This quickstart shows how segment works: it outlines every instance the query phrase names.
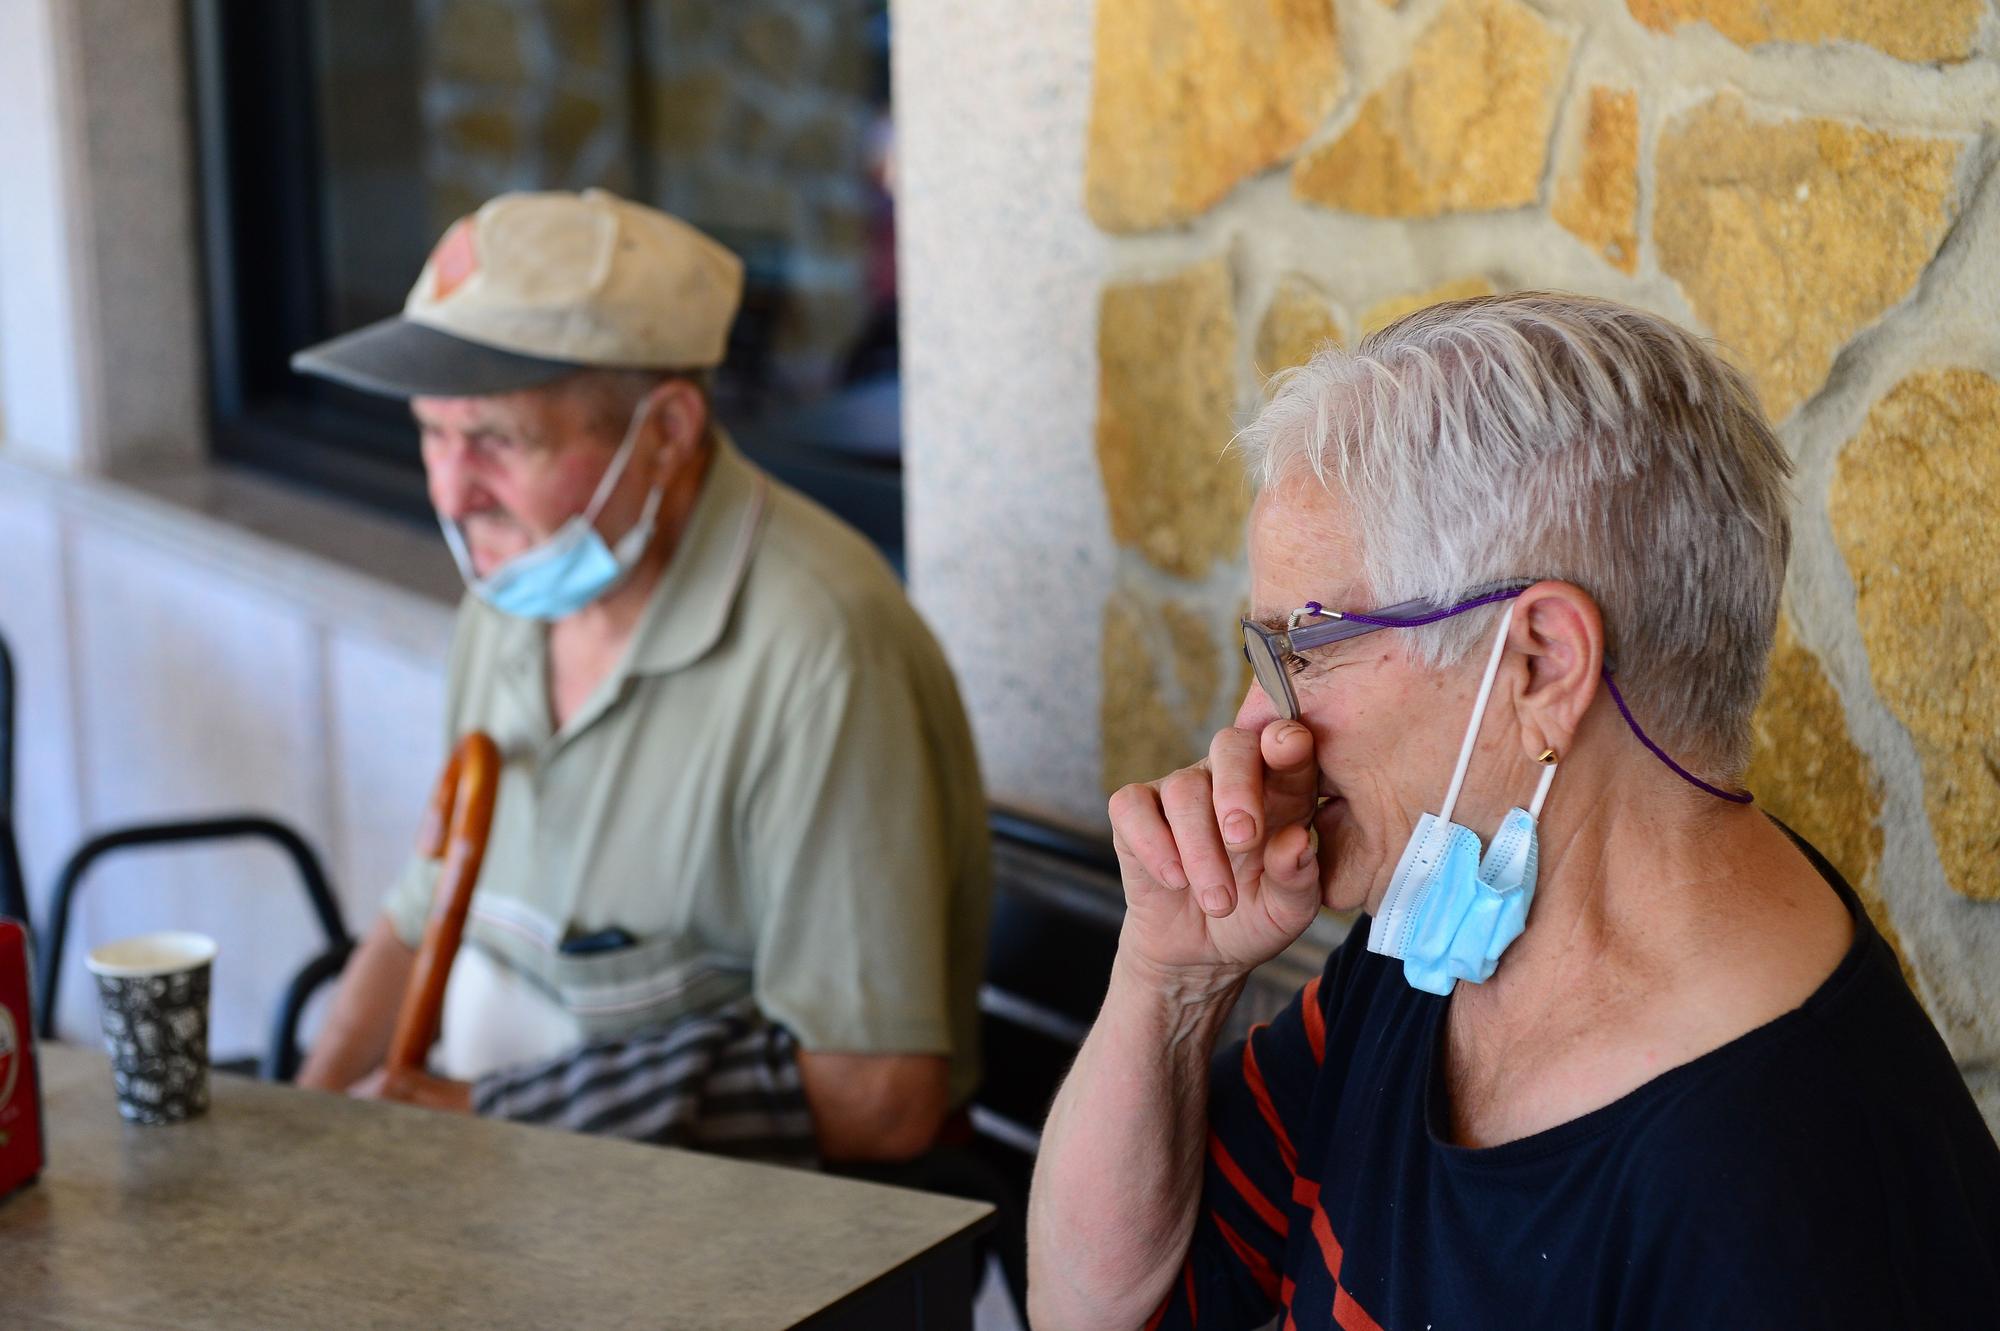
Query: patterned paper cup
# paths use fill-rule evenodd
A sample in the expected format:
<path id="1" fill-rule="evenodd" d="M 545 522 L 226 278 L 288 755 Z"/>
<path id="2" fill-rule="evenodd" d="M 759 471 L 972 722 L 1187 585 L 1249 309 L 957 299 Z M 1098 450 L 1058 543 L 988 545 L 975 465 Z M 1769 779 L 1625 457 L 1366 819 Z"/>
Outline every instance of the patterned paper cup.
<path id="1" fill-rule="evenodd" d="M 104 1041 L 111 1060 L 119 1110 L 126 1120 L 149 1124 L 177 1123 L 204 1113 L 208 1105 L 208 1014 L 211 968 L 218 947 L 212 939 L 196 933 L 162 932 L 106 944 L 91 951 L 86 962 L 98 983 Z"/>

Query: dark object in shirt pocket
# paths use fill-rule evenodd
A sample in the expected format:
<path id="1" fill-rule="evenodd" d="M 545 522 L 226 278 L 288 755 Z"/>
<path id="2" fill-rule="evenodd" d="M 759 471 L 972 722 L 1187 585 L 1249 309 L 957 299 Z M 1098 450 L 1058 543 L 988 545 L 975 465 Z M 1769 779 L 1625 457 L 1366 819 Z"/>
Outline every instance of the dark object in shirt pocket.
<path id="1" fill-rule="evenodd" d="M 635 946 L 637 942 L 636 938 L 623 928 L 613 926 L 588 934 L 567 936 L 561 943 L 558 950 L 563 955 L 586 955 L 612 952 Z"/>

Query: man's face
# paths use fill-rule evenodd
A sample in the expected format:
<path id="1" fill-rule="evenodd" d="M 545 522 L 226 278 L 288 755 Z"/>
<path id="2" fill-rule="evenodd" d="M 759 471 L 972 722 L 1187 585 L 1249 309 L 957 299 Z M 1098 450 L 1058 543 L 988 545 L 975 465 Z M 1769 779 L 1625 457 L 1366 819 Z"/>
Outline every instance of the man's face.
<path id="1" fill-rule="evenodd" d="M 531 390 L 490 398 L 415 398 L 410 406 L 420 429 L 429 498 L 440 515 L 461 525 L 476 573 L 483 576 L 553 535 L 569 518 L 584 511 L 621 441 L 603 438 L 580 395 L 553 390 Z"/>
<path id="2" fill-rule="evenodd" d="M 1312 650 L 1290 676 L 1302 723 L 1314 734 L 1322 795 L 1333 798 L 1316 815 L 1324 903 L 1337 910 L 1379 905 L 1370 895 L 1385 887 L 1420 812 L 1435 807 L 1444 792 L 1477 688 L 1480 660 L 1433 672 L 1409 663 L 1397 630 L 1389 629 Z M 1364 611 L 1377 608 L 1361 577 L 1356 534 L 1346 506 L 1308 474 L 1290 478 L 1260 494 L 1249 522 L 1253 617 L 1281 628 L 1289 612 L 1315 600 L 1332 609 Z M 1253 683 L 1235 723 L 1258 732 L 1277 718 L 1272 701 Z M 1479 818 L 1469 787 L 1463 816 Z M 1497 730 L 1489 713 L 1488 732 Z"/>

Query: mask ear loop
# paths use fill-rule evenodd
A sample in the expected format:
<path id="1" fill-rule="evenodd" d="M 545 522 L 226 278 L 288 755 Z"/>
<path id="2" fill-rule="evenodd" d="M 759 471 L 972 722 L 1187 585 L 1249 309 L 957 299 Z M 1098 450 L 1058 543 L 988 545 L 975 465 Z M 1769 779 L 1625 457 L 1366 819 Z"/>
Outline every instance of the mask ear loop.
<path id="1" fill-rule="evenodd" d="M 621 479 L 629 463 L 640 431 L 654 401 L 650 396 L 636 407 L 625 431 L 623 439 L 611 465 L 606 470 L 581 516 L 586 524 L 593 527 L 611 493 Z"/>
<path id="2" fill-rule="evenodd" d="M 1555 751 L 1551 748 L 1538 760 L 1545 765 L 1532 801 L 1527 811 L 1531 819 L 1538 822 L 1556 770 L 1557 762 Z"/>
<path id="3" fill-rule="evenodd" d="M 1483 717 L 1503 654 L 1515 604 L 1510 601 L 1507 606 L 1482 679 L 1471 720 L 1466 732 L 1439 818 L 1441 822 L 1449 823 L 1464 781 Z"/>
<path id="4" fill-rule="evenodd" d="M 629 464 L 638 435 L 652 404 L 650 399 L 639 404 L 628 426 L 617 457 L 602 479 L 582 517 L 587 525 L 593 528 L 603 506 Z M 640 516 L 629 530 L 620 537 L 614 549 L 614 556 L 623 563 L 637 558 L 638 552 L 627 547 L 648 542 L 663 498 L 666 477 L 663 473 L 649 490 Z"/>

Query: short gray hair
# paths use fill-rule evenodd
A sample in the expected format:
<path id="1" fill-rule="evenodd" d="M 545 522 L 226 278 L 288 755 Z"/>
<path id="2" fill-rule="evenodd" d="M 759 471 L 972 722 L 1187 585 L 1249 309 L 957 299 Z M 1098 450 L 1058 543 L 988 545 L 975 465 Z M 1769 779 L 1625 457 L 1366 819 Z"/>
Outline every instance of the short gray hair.
<path id="1" fill-rule="evenodd" d="M 1655 315 L 1612 302 L 1564 294 L 1522 292 L 1431 306 L 1369 335 L 1352 354 L 1331 346 L 1274 380 L 1269 401 L 1236 441 L 1259 485 L 1269 486 L 1302 466 L 1353 505 L 1367 590 L 1377 605 L 1422 598 L 1446 601 L 1518 576 L 1574 582 L 1594 596 L 1603 613 L 1619 686 L 1648 732 L 1693 769 L 1734 779 L 1748 762 L 1751 717 L 1763 687 L 1790 545 L 1790 462 L 1763 416 L 1751 385 L 1696 337 Z M 1396 635 L 1423 666 L 1455 664 L 1491 629 L 1496 608 Z"/>
<path id="2" fill-rule="evenodd" d="M 592 430 L 614 444 L 621 439 L 640 403 L 660 384 L 670 379 L 681 379 L 692 383 L 712 410 L 712 371 L 705 368 L 681 370 L 586 368 L 564 377 L 551 386 L 556 390 L 584 398 Z M 713 434 L 713 420 L 708 433 Z"/>

